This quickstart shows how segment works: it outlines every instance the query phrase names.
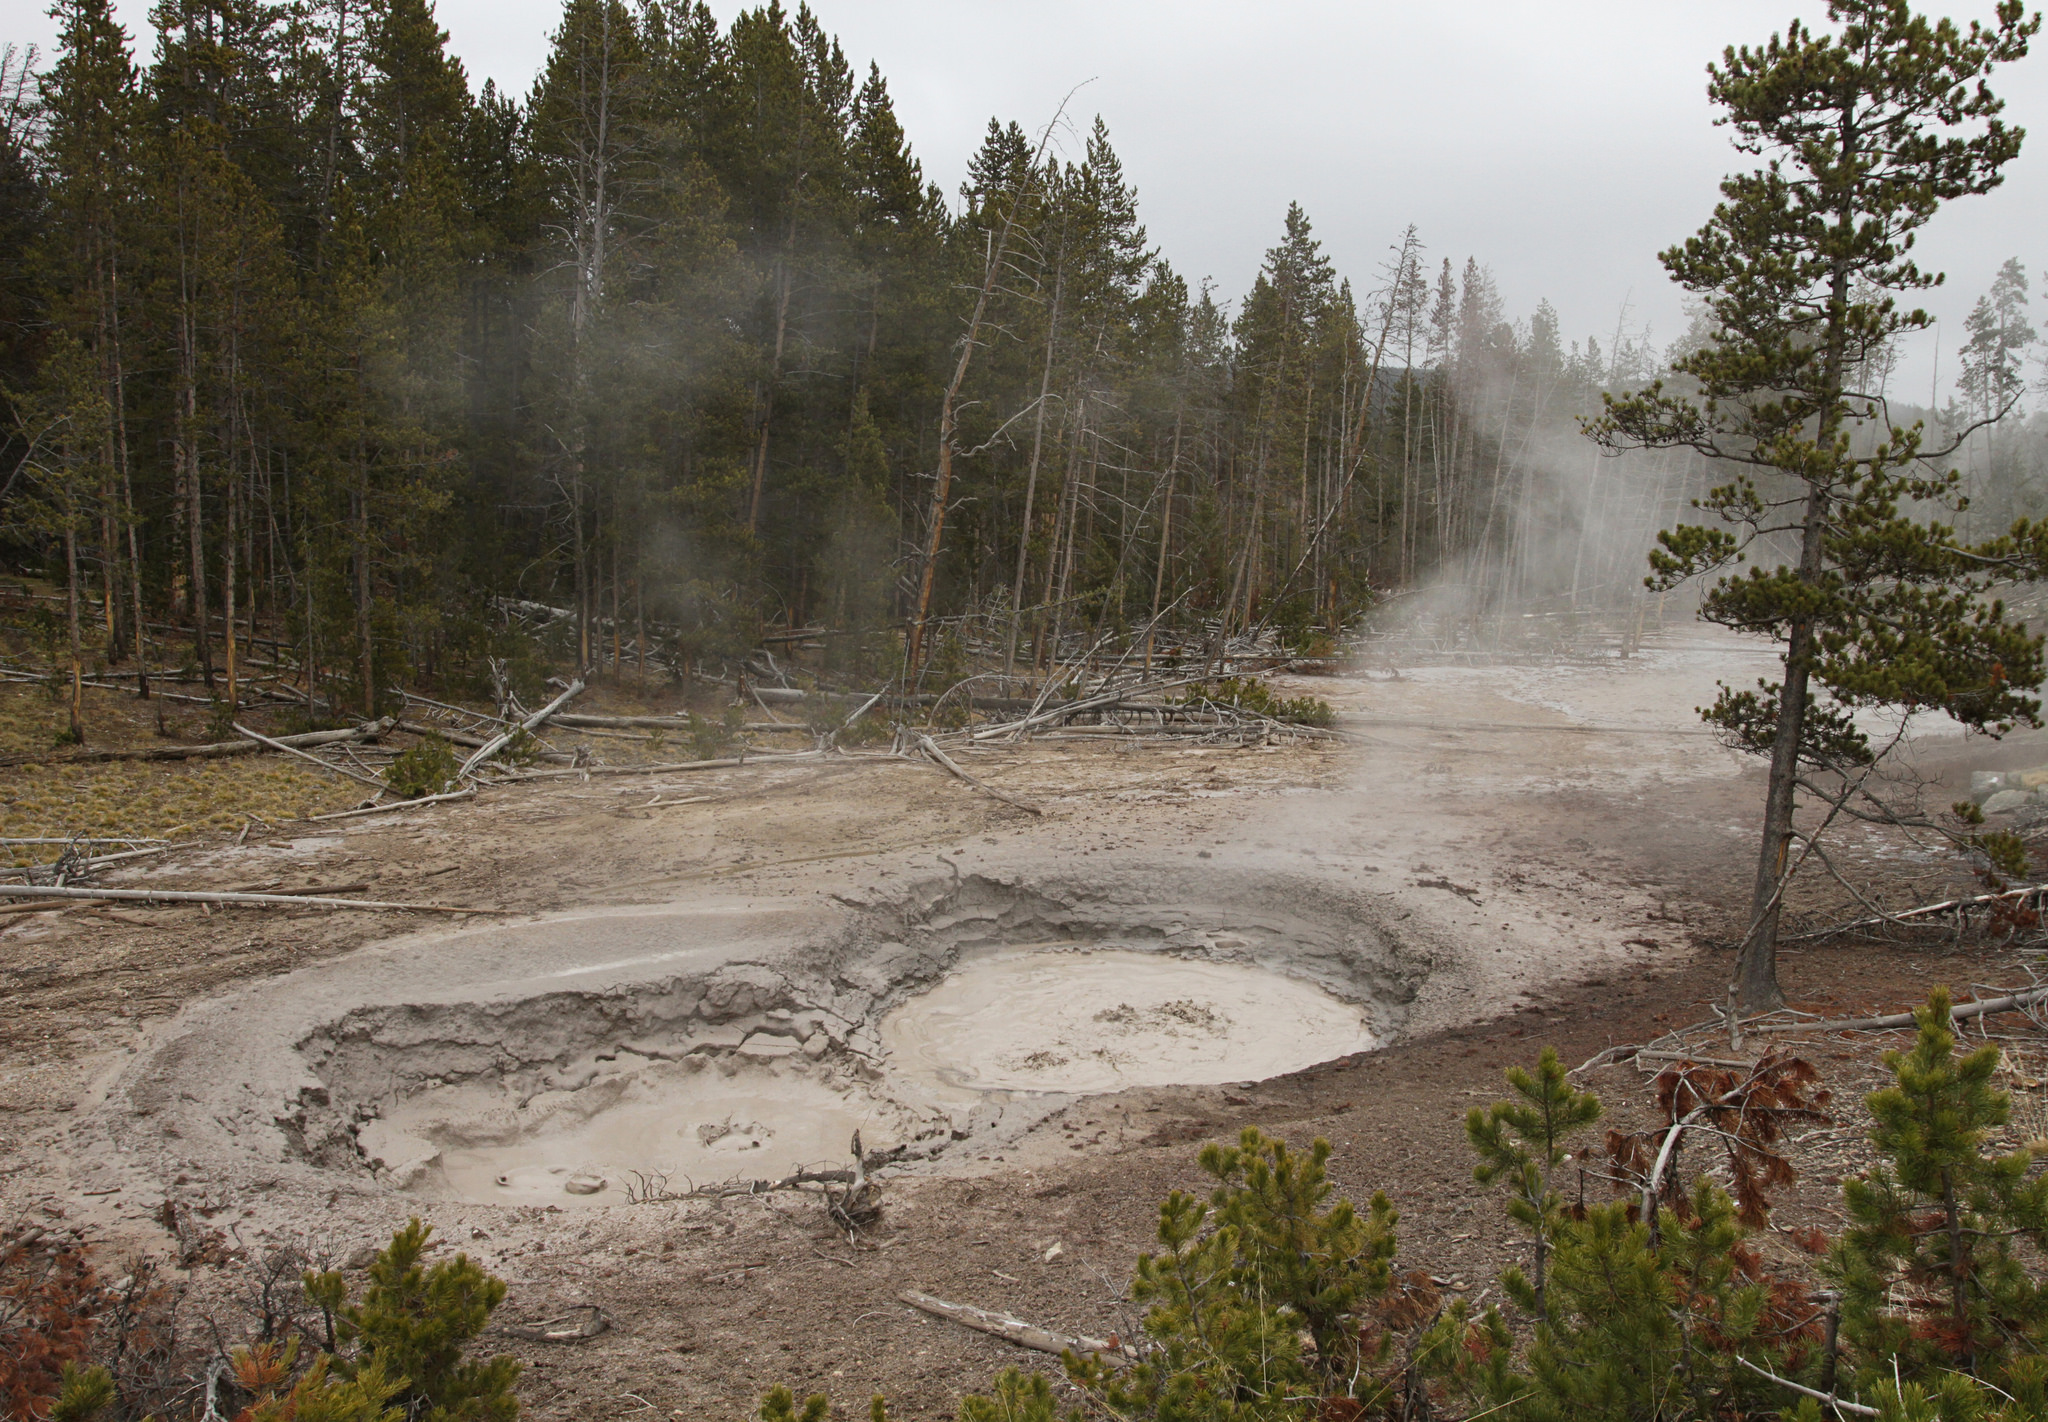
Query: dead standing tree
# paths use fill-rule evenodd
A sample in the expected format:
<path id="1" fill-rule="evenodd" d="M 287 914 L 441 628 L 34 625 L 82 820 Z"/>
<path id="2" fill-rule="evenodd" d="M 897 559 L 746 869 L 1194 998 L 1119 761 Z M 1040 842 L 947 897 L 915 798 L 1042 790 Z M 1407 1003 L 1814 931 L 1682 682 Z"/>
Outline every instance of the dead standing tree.
<path id="1" fill-rule="evenodd" d="M 989 235 L 982 278 L 967 328 L 960 343 L 956 363 L 942 399 L 938 438 L 937 468 L 915 614 L 909 628 L 905 658 L 905 679 L 907 685 L 920 666 L 935 576 L 942 545 L 955 458 L 956 405 L 1006 260 L 1019 215 L 1041 178 L 1045 152 L 1072 96 L 1071 91 L 1046 127 L 1031 160 L 1017 176 L 1000 228 Z"/>

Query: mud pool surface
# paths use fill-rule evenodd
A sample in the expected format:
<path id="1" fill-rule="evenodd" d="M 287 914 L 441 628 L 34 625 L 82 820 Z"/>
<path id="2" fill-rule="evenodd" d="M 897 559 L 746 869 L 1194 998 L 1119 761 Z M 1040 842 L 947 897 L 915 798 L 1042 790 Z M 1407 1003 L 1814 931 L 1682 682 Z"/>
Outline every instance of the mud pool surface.
<path id="1" fill-rule="evenodd" d="M 1364 1011 L 1311 985 L 1257 968 L 1121 951 L 1078 952 L 1070 944 L 1017 948 L 969 962 L 885 1017 L 880 1028 L 893 1077 L 930 1091 L 1100 1093 L 1133 1087 L 1262 1080 L 1374 1046 Z"/>

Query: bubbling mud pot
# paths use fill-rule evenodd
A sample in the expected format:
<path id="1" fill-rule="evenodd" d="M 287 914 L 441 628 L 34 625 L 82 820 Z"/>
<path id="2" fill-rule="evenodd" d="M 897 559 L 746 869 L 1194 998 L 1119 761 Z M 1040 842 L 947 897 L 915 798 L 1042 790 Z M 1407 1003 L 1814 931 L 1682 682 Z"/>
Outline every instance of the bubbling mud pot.
<path id="1" fill-rule="evenodd" d="M 963 1141 L 980 1151 L 1013 1140 L 1078 1097 L 1139 1086 L 1259 1080 L 1374 1047 L 1399 1031 L 1432 959 L 1377 924 L 1373 903 L 1312 880 L 1154 871 L 1037 883 L 975 875 L 917 884 L 890 902 L 802 910 L 740 902 L 580 915 L 403 941 L 298 972 L 188 1013 L 114 1091 L 102 1119 L 127 1166 L 259 1180 L 268 1198 L 342 1190 L 512 1206 L 617 1204 L 719 1182 L 778 1179 L 806 1168 L 843 1166 L 855 1131 L 870 1153 L 906 1169 L 938 1169 Z"/>
<path id="2" fill-rule="evenodd" d="M 931 1091 L 1101 1093 L 1139 1086 L 1208 1084 L 1272 1077 L 1376 1045 L 1363 1009 L 1311 985 L 1260 967 L 1117 950 L 1060 945 L 1003 950 L 962 965 L 939 984 L 892 1011 L 880 1024 L 894 1077 Z"/>

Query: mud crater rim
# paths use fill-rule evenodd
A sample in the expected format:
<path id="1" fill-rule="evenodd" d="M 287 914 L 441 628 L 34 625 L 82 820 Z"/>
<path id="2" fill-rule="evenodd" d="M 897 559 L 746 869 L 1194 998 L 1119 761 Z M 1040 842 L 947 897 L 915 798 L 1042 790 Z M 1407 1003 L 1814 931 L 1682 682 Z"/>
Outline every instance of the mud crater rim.
<path id="1" fill-rule="evenodd" d="M 281 1124 L 298 1161 L 422 1197 L 502 1204 L 609 1204 L 646 1192 L 844 1164 L 851 1134 L 911 1169 L 955 1151 L 998 1149 L 1073 1100 L 1140 1086 L 1200 1085 L 1265 1079 L 1380 1046 L 1396 1032 L 1415 985 L 1385 940 L 1341 904 L 1278 894 L 1210 903 L 1093 897 L 970 876 L 911 894 L 911 902 L 864 912 L 819 962 L 730 960 L 712 969 L 590 991 L 560 990 L 496 1001 L 358 1005 L 299 1039 L 296 1051 L 315 1080 Z M 1010 1030 L 978 1056 L 969 1050 L 978 1025 L 1004 1018 L 1000 991 L 1022 981 L 1045 1011 L 1009 1011 Z M 1290 1013 L 1309 1023 L 1275 1050 L 1271 1028 Z"/>

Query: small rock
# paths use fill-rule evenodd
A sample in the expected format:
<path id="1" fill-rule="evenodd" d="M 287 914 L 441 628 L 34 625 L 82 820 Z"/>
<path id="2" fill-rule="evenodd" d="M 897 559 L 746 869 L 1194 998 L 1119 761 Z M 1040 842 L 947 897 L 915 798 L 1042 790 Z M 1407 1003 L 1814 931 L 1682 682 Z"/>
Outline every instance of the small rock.
<path id="1" fill-rule="evenodd" d="M 566 1192 L 573 1195 L 584 1196 L 593 1195 L 606 1189 L 608 1183 L 605 1178 L 590 1174 L 578 1174 L 568 1177 L 564 1187 Z"/>
<path id="2" fill-rule="evenodd" d="M 2026 790 L 2008 789 L 1991 794 L 1983 803 L 1982 808 L 1986 814 L 1999 814 L 2013 811 L 2033 803 L 2035 798 L 2032 792 Z"/>

